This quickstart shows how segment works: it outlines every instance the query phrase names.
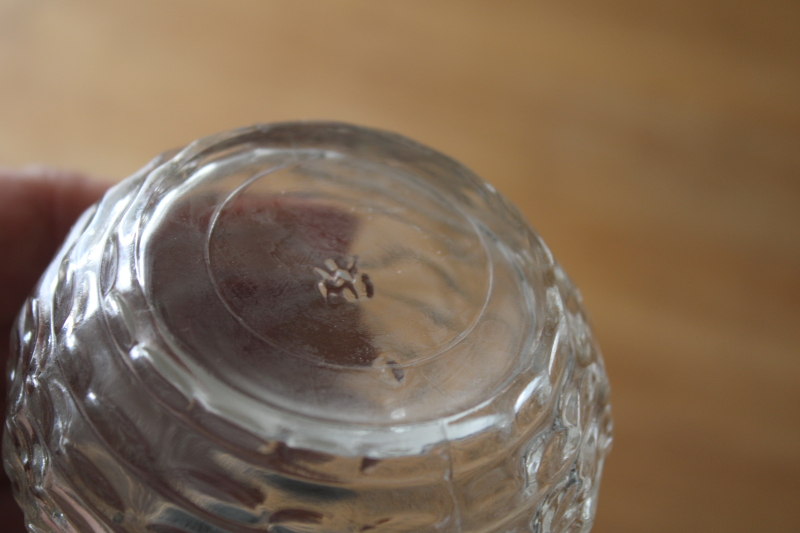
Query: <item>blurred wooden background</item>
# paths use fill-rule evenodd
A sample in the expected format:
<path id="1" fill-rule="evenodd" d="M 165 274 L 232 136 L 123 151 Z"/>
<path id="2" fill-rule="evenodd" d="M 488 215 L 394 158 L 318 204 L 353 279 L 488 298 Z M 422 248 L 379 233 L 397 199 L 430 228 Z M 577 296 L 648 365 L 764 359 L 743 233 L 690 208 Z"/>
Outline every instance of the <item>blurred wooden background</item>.
<path id="1" fill-rule="evenodd" d="M 467 164 L 518 204 L 581 288 L 604 352 L 613 387 L 616 440 L 605 474 L 594 533 L 800 531 L 800 69 L 800 4 L 796 1 L 614 0 L 589 7 L 577 2 L 365 1 L 205 1 L 141 0 L 136 2 L 0 0 L 0 164 L 11 167 L 35 163 L 85 170 L 110 181 L 123 178 L 158 153 L 210 133 L 258 122 L 312 118 L 335 119 L 397 131 L 434 147 Z"/>

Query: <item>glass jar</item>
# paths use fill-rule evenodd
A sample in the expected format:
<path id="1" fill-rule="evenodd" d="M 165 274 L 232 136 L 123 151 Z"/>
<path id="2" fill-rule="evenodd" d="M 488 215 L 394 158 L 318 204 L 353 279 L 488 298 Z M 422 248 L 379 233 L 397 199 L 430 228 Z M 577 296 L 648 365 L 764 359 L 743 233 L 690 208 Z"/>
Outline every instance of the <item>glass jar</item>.
<path id="1" fill-rule="evenodd" d="M 576 290 L 521 214 L 489 185 L 452 159 L 398 135 L 337 123 L 285 123 L 241 129 L 200 139 L 181 151 L 163 155 L 114 188 L 79 220 L 20 314 L 16 332 L 4 450 L 4 461 L 32 532 L 113 532 L 171 533 L 268 532 L 587 532 L 592 523 L 602 462 L 610 444 L 611 423 L 606 373 Z"/>

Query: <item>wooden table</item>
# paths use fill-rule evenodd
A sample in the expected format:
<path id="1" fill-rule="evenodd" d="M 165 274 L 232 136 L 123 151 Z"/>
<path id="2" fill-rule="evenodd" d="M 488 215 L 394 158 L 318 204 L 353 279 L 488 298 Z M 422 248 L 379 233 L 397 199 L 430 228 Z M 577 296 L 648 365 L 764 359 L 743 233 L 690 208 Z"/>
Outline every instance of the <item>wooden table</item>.
<path id="1" fill-rule="evenodd" d="M 312 118 L 337 119 L 396 131 L 431 145 L 467 164 L 517 203 L 583 291 L 612 379 L 616 429 L 614 447 L 605 474 L 594 532 L 800 532 L 800 172 L 800 2 L 677 0 L 669 2 L 617 0 L 586 9 L 575 2 L 307 1 L 224 1 L 57 2 L 6 0 L 0 2 L 0 163 L 16 167 L 34 162 L 85 170 L 109 180 L 121 179 L 161 151 L 217 131 L 258 122 Z"/>

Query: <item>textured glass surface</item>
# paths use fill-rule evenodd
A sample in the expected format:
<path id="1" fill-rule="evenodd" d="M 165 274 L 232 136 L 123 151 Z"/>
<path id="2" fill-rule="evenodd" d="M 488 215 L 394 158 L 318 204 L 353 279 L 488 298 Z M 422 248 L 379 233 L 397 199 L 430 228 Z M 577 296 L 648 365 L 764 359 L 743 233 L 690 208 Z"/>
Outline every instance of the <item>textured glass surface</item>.
<path id="1" fill-rule="evenodd" d="M 244 532 L 588 532 L 594 514 L 602 461 L 610 445 L 611 422 L 606 375 L 577 291 L 520 214 L 490 186 L 451 159 L 400 136 L 341 124 L 295 123 L 248 128 L 201 139 L 180 152 L 163 155 L 113 189 L 80 219 L 19 316 L 10 366 L 10 397 L 4 441 L 4 462 L 33 532 Z"/>

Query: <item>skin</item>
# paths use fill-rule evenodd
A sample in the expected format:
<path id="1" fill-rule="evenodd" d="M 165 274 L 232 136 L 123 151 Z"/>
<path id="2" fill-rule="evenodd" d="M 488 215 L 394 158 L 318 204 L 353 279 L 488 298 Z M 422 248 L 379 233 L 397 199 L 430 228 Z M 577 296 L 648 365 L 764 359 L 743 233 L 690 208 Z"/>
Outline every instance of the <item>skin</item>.
<path id="1" fill-rule="evenodd" d="M 0 169 L 0 368 L 5 369 L 10 345 L 9 335 L 17 313 L 51 259 L 73 223 L 86 208 L 98 200 L 106 189 L 106 185 L 87 179 L 84 175 L 41 168 L 20 170 Z M 21 533 L 25 531 L 22 513 L 14 501 L 9 481 L 4 472 L 0 477 L 0 520 L 6 533 Z M 4 377 L 0 382 L 0 406 L 5 414 L 6 381 Z"/>

